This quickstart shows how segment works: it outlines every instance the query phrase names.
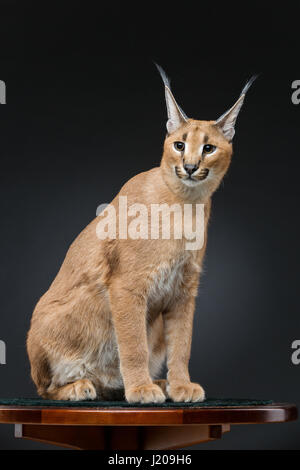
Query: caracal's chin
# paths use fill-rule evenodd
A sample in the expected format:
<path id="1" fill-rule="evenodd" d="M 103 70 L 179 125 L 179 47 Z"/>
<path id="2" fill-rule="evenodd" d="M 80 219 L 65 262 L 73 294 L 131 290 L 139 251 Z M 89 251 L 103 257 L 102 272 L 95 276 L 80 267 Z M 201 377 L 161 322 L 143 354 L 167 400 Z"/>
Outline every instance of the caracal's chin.
<path id="1" fill-rule="evenodd" d="M 203 182 L 203 181 L 200 180 L 196 181 L 198 180 L 188 179 L 181 179 L 182 183 L 187 186 L 192 187 L 193 187 L 197 186 Z"/>

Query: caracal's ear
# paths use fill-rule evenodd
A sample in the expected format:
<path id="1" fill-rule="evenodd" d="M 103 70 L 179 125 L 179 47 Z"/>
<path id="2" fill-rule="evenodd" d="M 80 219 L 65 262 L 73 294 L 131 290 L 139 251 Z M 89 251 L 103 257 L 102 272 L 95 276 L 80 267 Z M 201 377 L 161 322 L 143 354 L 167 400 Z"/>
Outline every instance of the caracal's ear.
<path id="1" fill-rule="evenodd" d="M 180 107 L 177 103 L 171 91 L 169 79 L 164 71 L 159 65 L 155 63 L 161 76 L 165 86 L 165 94 L 167 110 L 168 118 L 167 125 L 166 123 L 168 133 L 170 134 L 174 132 L 188 120 L 188 118 Z"/>
<path id="2" fill-rule="evenodd" d="M 220 129 L 226 139 L 231 142 L 234 136 L 235 132 L 235 126 L 236 120 L 244 101 L 247 92 L 257 77 L 257 75 L 255 75 L 247 82 L 241 93 L 239 98 L 236 103 L 217 120 L 214 125 Z"/>

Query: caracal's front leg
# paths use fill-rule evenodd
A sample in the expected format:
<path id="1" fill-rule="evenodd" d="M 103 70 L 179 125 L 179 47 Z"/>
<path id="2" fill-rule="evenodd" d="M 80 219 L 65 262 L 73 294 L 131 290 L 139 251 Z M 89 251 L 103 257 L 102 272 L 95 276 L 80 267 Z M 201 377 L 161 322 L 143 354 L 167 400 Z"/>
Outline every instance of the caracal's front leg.
<path id="1" fill-rule="evenodd" d="M 167 362 L 168 372 L 167 377 L 168 381 L 167 390 L 168 395 L 174 402 L 192 402 L 203 401 L 205 398 L 205 393 L 203 389 L 198 383 L 191 383 L 188 369 L 188 365 L 190 357 L 195 300 L 195 297 L 190 297 L 185 303 L 181 302 L 176 305 L 175 308 L 163 315 L 164 321 L 165 336 L 167 349 Z"/>
<path id="2" fill-rule="evenodd" d="M 160 403 L 165 401 L 165 396 L 161 388 L 153 383 L 149 371 L 149 357 L 146 328 L 146 302 L 142 296 L 136 294 L 135 287 L 122 287 L 115 284 L 110 290 L 110 302 L 114 326 L 116 332 L 120 358 L 120 367 L 125 389 L 125 395 L 128 402 L 153 403 Z"/>

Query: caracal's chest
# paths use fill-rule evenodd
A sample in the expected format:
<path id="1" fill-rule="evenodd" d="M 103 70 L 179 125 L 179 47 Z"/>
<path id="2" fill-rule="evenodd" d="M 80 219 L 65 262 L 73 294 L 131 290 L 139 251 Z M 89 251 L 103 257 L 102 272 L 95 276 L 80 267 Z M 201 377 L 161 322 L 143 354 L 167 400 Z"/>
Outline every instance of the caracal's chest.
<path id="1" fill-rule="evenodd" d="M 155 266 L 149 277 L 148 296 L 147 303 L 149 312 L 161 312 L 169 308 L 179 299 L 186 295 L 188 290 L 191 276 L 198 276 L 200 269 L 196 256 L 187 250 L 184 254 L 172 259 L 166 260 Z"/>

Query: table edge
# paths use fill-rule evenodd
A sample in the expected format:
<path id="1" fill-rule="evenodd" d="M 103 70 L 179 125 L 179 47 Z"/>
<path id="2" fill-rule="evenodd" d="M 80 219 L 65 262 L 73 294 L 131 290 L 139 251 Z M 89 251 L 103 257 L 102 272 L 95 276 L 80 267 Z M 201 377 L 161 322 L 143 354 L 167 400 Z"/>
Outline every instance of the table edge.
<path id="1" fill-rule="evenodd" d="M 121 408 L 89 408 L 30 406 L 0 405 L 0 423 L 5 424 L 13 423 L 20 424 L 77 425 L 119 426 L 168 425 L 201 424 L 256 424 L 295 421 L 298 416 L 297 405 L 290 403 L 275 403 L 267 405 L 247 406 L 240 406 L 177 408 Z"/>

